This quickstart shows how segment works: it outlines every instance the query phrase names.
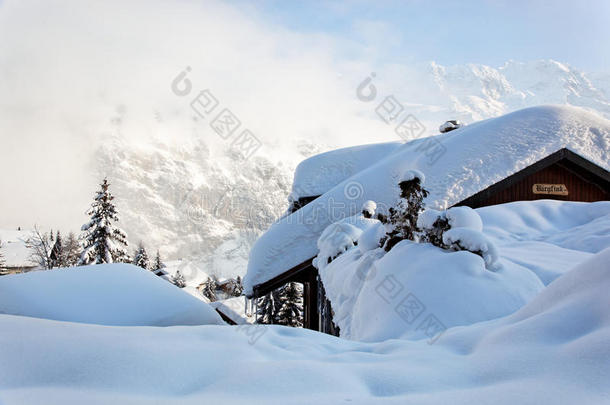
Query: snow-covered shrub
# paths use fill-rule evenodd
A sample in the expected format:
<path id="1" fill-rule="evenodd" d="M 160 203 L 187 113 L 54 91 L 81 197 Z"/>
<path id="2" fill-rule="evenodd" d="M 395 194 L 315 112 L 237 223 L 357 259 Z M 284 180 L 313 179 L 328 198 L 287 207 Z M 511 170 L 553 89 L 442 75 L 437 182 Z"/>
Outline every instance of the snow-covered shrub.
<path id="1" fill-rule="evenodd" d="M 430 209 L 426 210 L 419 216 L 417 224 L 421 231 L 418 238 L 422 242 L 428 242 L 438 247 L 448 250 L 456 251 L 461 250 L 466 250 L 483 257 L 488 269 L 495 269 L 498 256 L 497 250 L 491 241 L 486 238 L 482 232 L 482 222 L 480 216 L 472 208 L 464 206 L 450 208 L 445 211 L 438 211 Z"/>
<path id="2" fill-rule="evenodd" d="M 382 223 L 378 223 L 373 225 L 361 234 L 357 242 L 358 248 L 363 254 L 368 251 L 381 247 L 381 241 L 385 235 L 385 228 Z"/>
<path id="3" fill-rule="evenodd" d="M 366 218 L 373 218 L 374 215 L 377 207 L 376 203 L 374 201 L 368 200 L 363 204 L 362 209 L 362 215 Z"/>
<path id="4" fill-rule="evenodd" d="M 424 204 L 423 200 L 428 196 L 428 191 L 423 186 L 425 179 L 424 174 L 416 170 L 408 170 L 403 176 L 399 184 L 401 201 L 398 204 L 396 208 L 392 207 L 389 210 L 389 216 L 388 220 L 390 229 L 384 242 L 384 248 L 387 252 L 398 242 L 405 239 L 414 240 L 418 230 L 417 223 L 418 217 L 424 208 Z"/>
<path id="5" fill-rule="evenodd" d="M 356 245 L 361 234 L 362 230 L 351 224 L 344 222 L 338 222 L 332 224 L 325 228 L 317 242 L 319 253 L 313 263 L 315 267 L 319 269 L 329 263 L 338 256 L 352 247 Z"/>
<path id="6" fill-rule="evenodd" d="M 493 243 L 481 232 L 467 228 L 453 228 L 443 233 L 443 244 L 447 246 L 450 250 L 458 251 L 462 250 L 466 250 L 482 257 L 485 263 L 485 267 L 490 270 L 494 270 L 497 269 L 499 256 L 497 249 Z"/>

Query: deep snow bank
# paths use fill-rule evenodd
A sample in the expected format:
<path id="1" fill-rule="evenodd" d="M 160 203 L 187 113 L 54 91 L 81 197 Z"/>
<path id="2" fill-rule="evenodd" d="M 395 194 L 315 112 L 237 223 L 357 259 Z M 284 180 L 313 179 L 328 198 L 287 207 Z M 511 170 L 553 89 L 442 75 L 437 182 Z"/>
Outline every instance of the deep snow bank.
<path id="1" fill-rule="evenodd" d="M 0 277 L 0 313 L 75 322 L 109 325 L 134 326 L 154 326 L 224 324 L 218 314 L 207 304 L 195 298 L 150 272 L 129 264 L 106 264 L 100 265 L 32 272 Z"/>
<path id="2" fill-rule="evenodd" d="M 400 242 L 388 253 L 371 243 L 359 240 L 357 247 L 352 247 L 329 264 L 317 267 L 334 312 L 334 321 L 340 328 L 342 337 L 356 340 L 377 341 L 394 338 L 420 339 L 427 336 L 421 322 L 431 318 L 444 328 L 494 319 L 513 313 L 533 298 L 547 284 L 589 258 L 596 252 L 610 246 L 610 202 L 584 203 L 540 200 L 497 205 L 474 210 L 463 207 L 453 208 L 443 213 L 453 221 L 453 228 L 445 233 L 483 228 L 480 236 L 496 245 L 494 256 L 499 257 L 498 266 L 488 267 L 481 257 L 466 251 L 456 252 L 445 251 L 427 243 Z M 418 224 L 424 228 L 442 213 L 429 209 L 421 215 Z M 362 233 L 361 239 L 378 230 L 372 227 L 370 232 Z M 320 250 L 320 255 L 330 249 Z"/>
<path id="3" fill-rule="evenodd" d="M 221 327 L 120 328 L 68 323 L 4 315 L 0 315 L 0 400 L 7 404 L 62 404 L 75 403 L 99 404 L 200 403 L 331 404 L 346 402 L 357 404 L 383 403 L 454 404 L 492 403 L 498 405 L 553 403 L 570 404 L 604 404 L 610 397 L 610 386 L 607 381 L 610 370 L 610 295 L 610 249 L 606 249 L 549 285 L 540 295 L 512 316 L 485 323 L 449 329 L 432 346 L 423 341 L 392 340 L 380 343 L 363 343 L 344 340 L 306 330 L 275 326 Z"/>

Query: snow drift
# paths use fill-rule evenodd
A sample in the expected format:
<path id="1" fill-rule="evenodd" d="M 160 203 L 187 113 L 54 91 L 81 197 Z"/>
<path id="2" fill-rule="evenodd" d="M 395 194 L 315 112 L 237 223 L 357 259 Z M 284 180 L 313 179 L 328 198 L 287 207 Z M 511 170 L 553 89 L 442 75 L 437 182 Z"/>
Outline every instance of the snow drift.
<path id="1" fill-rule="evenodd" d="M 151 272 L 129 264 L 104 264 L 99 265 L 44 271 L 39 271 L 0 277 L 0 313 L 73 322 L 123 326 L 154 326 L 224 324 L 218 314 L 206 303 L 193 297 Z"/>
<path id="2" fill-rule="evenodd" d="M 120 328 L 68 323 L 0 314 L 0 400 L 6 403 L 34 403 L 59 404 L 76 403 L 101 404 L 115 403 L 146 404 L 254 403 L 281 404 L 381 403 L 454 404 L 491 403 L 499 405 L 552 403 L 571 404 L 582 403 L 607 404 L 610 393 L 607 377 L 610 373 L 610 298 L 607 293 L 610 288 L 610 249 L 606 249 L 587 260 L 549 285 L 541 294 L 513 315 L 493 321 L 449 329 L 431 346 L 425 341 L 391 340 L 379 343 L 364 343 L 344 340 L 306 330 L 276 326 L 220 327 Z"/>

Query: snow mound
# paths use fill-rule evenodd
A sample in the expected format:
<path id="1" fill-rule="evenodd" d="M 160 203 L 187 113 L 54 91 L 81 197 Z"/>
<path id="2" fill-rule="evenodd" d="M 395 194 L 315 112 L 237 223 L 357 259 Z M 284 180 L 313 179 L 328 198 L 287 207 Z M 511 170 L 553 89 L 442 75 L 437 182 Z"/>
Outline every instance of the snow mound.
<path id="1" fill-rule="evenodd" d="M 123 326 L 154 326 L 224 324 L 220 317 L 211 307 L 150 272 L 129 264 L 104 264 L 100 265 L 32 272 L 0 277 L 0 313 L 73 322 Z"/>
<path id="2" fill-rule="evenodd" d="M 555 282 L 513 315 L 493 321 L 448 329 L 437 340 L 395 340 L 373 343 L 353 342 L 299 328 L 254 325 L 233 327 L 205 326 L 158 328 L 125 328 L 75 324 L 0 314 L 0 388 L 5 403 L 94 404 L 122 403 L 139 404 L 263 403 L 267 404 L 340 403 L 400 403 L 469 405 L 474 403 L 503 405 L 551 403 L 572 404 L 605 404 L 610 394 L 607 378 L 610 373 L 610 298 L 607 292 L 610 288 L 610 250 L 605 250 L 581 264 Z"/>
<path id="3" fill-rule="evenodd" d="M 342 337 L 363 341 L 379 341 L 396 338 L 419 339 L 426 337 L 425 332 L 420 326 L 425 319 L 435 319 L 445 328 L 495 319 L 515 312 L 542 290 L 543 285 L 535 275 L 526 269 L 515 266 L 504 266 L 495 272 L 487 271 L 484 260 L 479 256 L 466 251 L 450 252 L 426 243 L 402 241 L 384 256 L 380 249 L 376 253 L 376 260 L 372 261 L 370 255 L 362 255 L 358 249 L 351 249 L 342 260 L 333 261 L 320 273 L 329 299 L 337 316 L 335 321 L 340 328 Z M 355 299 L 345 300 L 344 295 L 353 294 Z M 341 278 L 329 276 L 334 272 L 341 274 Z"/>
<path id="4" fill-rule="evenodd" d="M 596 253 L 610 246 L 610 202 L 605 201 L 592 203 L 568 202 L 549 200 L 537 200 L 539 201 L 517 202 L 481 208 L 476 210 L 482 219 L 484 226 L 483 232 L 498 248 L 501 259 L 526 268 L 536 273 L 542 281 L 546 285 Z"/>

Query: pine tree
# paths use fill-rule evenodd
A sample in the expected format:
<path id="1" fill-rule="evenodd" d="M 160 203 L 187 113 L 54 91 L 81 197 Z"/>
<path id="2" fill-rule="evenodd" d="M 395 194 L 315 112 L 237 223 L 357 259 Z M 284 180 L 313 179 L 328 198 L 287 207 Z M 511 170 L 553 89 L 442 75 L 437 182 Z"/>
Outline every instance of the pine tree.
<path id="1" fill-rule="evenodd" d="M 144 246 L 142 242 L 140 242 L 136 251 L 135 252 L 133 262 L 131 263 L 142 268 L 148 270 L 150 266 L 150 261 L 148 255 Z"/>
<path id="2" fill-rule="evenodd" d="M 281 306 L 277 315 L 277 323 L 281 325 L 296 327 L 303 327 L 303 292 L 302 288 L 298 283 L 291 282 L 282 287 L 279 293 L 279 298 Z"/>
<path id="3" fill-rule="evenodd" d="M 155 274 L 159 276 L 163 274 L 163 270 L 166 266 L 165 265 L 162 261 L 159 250 L 157 250 L 154 263 L 153 264 L 151 268 L 151 271 Z"/>
<path id="4" fill-rule="evenodd" d="M 281 303 L 278 290 L 274 290 L 269 293 L 263 297 L 259 298 L 257 305 L 258 308 L 257 313 L 257 323 L 262 324 L 278 324 L 278 314 L 281 307 Z"/>
<path id="5" fill-rule="evenodd" d="M 119 221 L 116 208 L 112 202 L 114 198 L 109 191 L 109 184 L 105 178 L 100 185 L 100 189 L 97 193 L 88 213 L 92 219 L 82 227 L 83 235 L 83 244 L 84 250 L 79 261 L 79 265 L 124 262 L 128 261 L 128 255 L 125 249 L 128 246 L 126 233 L 112 223 Z"/>
<path id="6" fill-rule="evenodd" d="M 8 274 L 8 270 L 6 268 L 6 264 L 2 250 L 3 246 L 1 239 L 0 242 L 0 276 Z"/>
<path id="7" fill-rule="evenodd" d="M 65 266 L 68 267 L 76 266 L 78 262 L 81 255 L 81 247 L 74 233 L 70 232 L 66 241 L 63 249 Z"/>
<path id="8" fill-rule="evenodd" d="M 60 231 L 57 231 L 55 239 L 52 245 L 51 251 L 49 257 L 50 268 L 66 267 L 65 260 L 64 245 L 62 240 Z"/>
<path id="9" fill-rule="evenodd" d="M 184 277 L 180 271 L 181 270 L 177 270 L 175 274 L 172 278 L 172 280 L 171 280 L 173 284 L 180 288 L 184 288 L 186 286 L 186 282 Z"/>

